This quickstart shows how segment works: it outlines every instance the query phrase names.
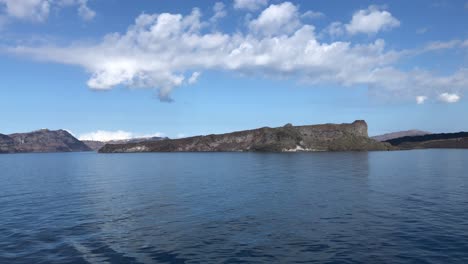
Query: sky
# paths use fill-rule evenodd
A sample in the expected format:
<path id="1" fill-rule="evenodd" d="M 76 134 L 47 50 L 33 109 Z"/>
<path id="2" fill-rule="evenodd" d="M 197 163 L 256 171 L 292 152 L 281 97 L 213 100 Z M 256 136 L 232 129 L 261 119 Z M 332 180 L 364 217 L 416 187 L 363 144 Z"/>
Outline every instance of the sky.
<path id="1" fill-rule="evenodd" d="M 370 135 L 413 129 L 440 132 L 468 131 L 468 1 L 464 0 L 325 1 L 237 0 L 216 1 L 160 0 L 0 0 L 0 133 L 26 132 L 43 128 L 68 130 L 81 139 L 109 140 L 148 136 L 166 136 L 172 138 L 228 132 L 267 126 L 275 127 L 290 123 L 297 125 L 328 123 L 346 123 L 361 119 L 367 120 Z"/>

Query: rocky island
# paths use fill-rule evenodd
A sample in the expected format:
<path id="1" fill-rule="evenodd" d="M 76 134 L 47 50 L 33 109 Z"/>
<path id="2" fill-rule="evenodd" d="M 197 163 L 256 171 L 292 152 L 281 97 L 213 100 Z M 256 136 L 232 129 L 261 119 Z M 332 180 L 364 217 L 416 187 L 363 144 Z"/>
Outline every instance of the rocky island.
<path id="1" fill-rule="evenodd" d="M 282 127 L 275 128 L 265 127 L 256 129 L 216 135 L 199 136 L 177 139 L 170 139 L 158 141 L 117 144 L 107 144 L 98 151 L 101 153 L 157 152 L 226 152 L 249 151 L 276 152 L 317 151 L 357 151 L 390 150 L 394 148 L 388 143 L 382 143 L 368 137 L 368 127 L 366 122 L 361 119 L 350 124 L 331 124 L 300 126 L 295 126 L 288 124 Z"/>
<path id="2" fill-rule="evenodd" d="M 406 137 L 420 136 L 432 134 L 431 132 L 424 131 L 413 129 L 415 130 L 410 130 L 395 132 L 385 134 L 371 137 L 371 138 L 381 142 L 389 141 L 390 140 L 399 138 Z"/>
<path id="3" fill-rule="evenodd" d="M 0 134 L 0 153 L 16 153 L 39 152 L 68 152 L 91 151 L 91 149 L 85 144 L 77 139 L 68 132 L 64 130 L 58 130 L 54 131 L 46 129 L 42 129 L 28 133 L 18 133 L 7 135 Z"/>
<path id="4" fill-rule="evenodd" d="M 457 133 L 446 133 L 430 134 L 418 136 L 409 136 L 392 139 L 386 141 L 397 148 L 403 150 L 418 149 L 441 148 L 452 148 L 461 149 L 468 148 L 468 132 L 459 132 Z"/>

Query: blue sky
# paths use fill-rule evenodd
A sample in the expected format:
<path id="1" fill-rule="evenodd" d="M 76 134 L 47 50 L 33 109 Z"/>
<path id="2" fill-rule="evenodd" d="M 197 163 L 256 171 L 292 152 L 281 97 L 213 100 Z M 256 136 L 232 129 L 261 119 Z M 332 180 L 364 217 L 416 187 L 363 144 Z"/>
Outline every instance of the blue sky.
<path id="1" fill-rule="evenodd" d="M 42 128 L 67 129 L 82 138 L 111 139 L 162 134 L 171 137 L 218 133 L 268 126 L 274 127 L 292 123 L 296 125 L 351 122 L 357 119 L 366 119 L 371 135 L 409 129 L 419 129 L 437 132 L 468 131 L 468 106 L 466 98 L 468 89 L 468 1 L 289 1 L 265 0 L 201 1 L 174 0 L 168 1 L 144 0 L 0 0 L 0 133 L 25 132 Z"/>

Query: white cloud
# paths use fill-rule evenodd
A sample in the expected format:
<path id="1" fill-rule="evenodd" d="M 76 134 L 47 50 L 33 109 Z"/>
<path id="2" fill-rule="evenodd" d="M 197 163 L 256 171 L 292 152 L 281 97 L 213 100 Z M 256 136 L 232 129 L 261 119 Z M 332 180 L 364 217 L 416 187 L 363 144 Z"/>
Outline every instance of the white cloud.
<path id="1" fill-rule="evenodd" d="M 87 0 L 83 0 L 79 1 L 78 13 L 80 17 L 84 20 L 89 21 L 93 19 L 96 15 L 96 12 L 88 7 L 87 2 Z"/>
<path id="2" fill-rule="evenodd" d="M 427 96 L 417 96 L 416 99 L 416 103 L 419 104 L 424 104 L 425 102 L 428 98 Z"/>
<path id="3" fill-rule="evenodd" d="M 389 29 L 400 26 L 400 22 L 389 12 L 385 10 L 381 10 L 381 8 L 377 6 L 369 6 L 369 8 L 365 10 L 360 10 L 355 13 L 354 14 L 350 23 L 345 26 L 348 33 L 352 35 L 359 33 L 374 34 L 380 31 Z"/>
<path id="4" fill-rule="evenodd" d="M 193 72 L 193 73 L 189 79 L 188 82 L 188 84 L 193 84 L 197 82 L 199 77 L 202 74 L 199 72 Z"/>
<path id="5" fill-rule="evenodd" d="M 319 12 L 308 10 L 310 11 L 307 11 L 301 15 L 301 18 L 305 18 L 314 19 L 324 18 L 325 16 L 325 14 L 321 12 Z"/>
<path id="6" fill-rule="evenodd" d="M 83 134 L 79 136 L 79 140 L 86 140 L 101 141 L 105 142 L 113 140 L 126 140 L 134 138 L 141 138 L 158 137 L 162 137 L 165 135 L 162 133 L 146 134 L 133 134 L 135 133 L 120 130 L 116 131 L 107 131 L 99 130 L 97 131 Z"/>
<path id="7" fill-rule="evenodd" d="M 468 89 L 468 69 L 462 68 L 452 74 L 441 76 L 427 70 L 400 70 L 395 68 L 400 58 L 409 52 L 389 50 L 381 38 L 366 44 L 346 41 L 321 42 L 316 34 L 314 26 L 301 22 L 297 7 L 288 2 L 277 5 L 271 5 L 252 20 L 245 30 L 227 33 L 202 30 L 209 21 L 203 21 L 199 10 L 195 9 L 188 15 L 163 13 L 159 14 L 141 14 L 125 32 L 108 34 L 97 44 L 77 44 L 66 46 L 45 45 L 39 46 L 18 46 L 7 49 L 8 52 L 39 60 L 79 66 L 91 74 L 87 85 L 93 89 L 109 89 L 121 85 L 130 87 L 153 88 L 157 89 L 161 100 L 171 101 L 170 94 L 174 88 L 187 84 L 193 84 L 202 72 L 208 70 L 231 72 L 236 74 L 276 78 L 288 78 L 306 83 L 309 85 L 328 84 L 346 87 L 365 86 L 374 91 L 412 100 L 422 94 L 431 98 L 436 98 L 448 88 L 461 92 Z"/>
<path id="8" fill-rule="evenodd" d="M 118 130 L 120 131 L 105 131 L 99 130 L 99 131 L 83 134 L 79 136 L 79 140 L 88 140 L 101 141 L 122 140 L 128 139 L 132 138 L 132 134 L 133 133 L 124 131 Z"/>
<path id="9" fill-rule="evenodd" d="M 262 7 L 267 5 L 268 4 L 268 0 L 234 0 L 234 8 L 237 9 L 245 9 L 250 11 L 254 11 L 259 9 Z"/>
<path id="10" fill-rule="evenodd" d="M 87 4 L 88 0 L 0 0 L 0 11 L 4 6 L 4 16 L 15 19 L 22 20 L 37 22 L 41 22 L 45 21 L 48 17 L 52 7 L 62 8 L 68 6 L 76 6 L 78 9 L 78 14 L 85 20 L 90 20 L 95 17 L 95 12 L 89 8 Z"/>
<path id="11" fill-rule="evenodd" d="M 424 34 L 428 32 L 426 31 L 430 30 L 426 27 L 422 27 L 424 28 L 420 28 L 416 30 L 416 33 L 419 34 Z"/>
<path id="12" fill-rule="evenodd" d="M 42 21 L 49 16 L 50 8 L 50 4 L 48 0 L 0 0 L 0 6 L 4 5 L 5 9 L 6 15 L 19 19 L 35 21 Z"/>
<path id="13" fill-rule="evenodd" d="M 345 31 L 342 23 L 340 22 L 334 22 L 332 23 L 324 29 L 324 32 L 331 36 L 332 38 L 336 38 L 341 36 L 344 35 Z"/>
<path id="14" fill-rule="evenodd" d="M 432 42 L 427 45 L 426 44 L 425 50 L 427 51 L 431 51 L 445 49 L 452 49 L 462 45 L 462 42 L 459 40 L 450 40 L 452 41 L 447 41 L 443 42 L 443 41 Z"/>
<path id="15" fill-rule="evenodd" d="M 460 96 L 454 93 L 443 93 L 439 95 L 439 100 L 446 103 L 454 103 L 458 102 L 461 98 Z"/>
<path id="16" fill-rule="evenodd" d="M 263 11 L 257 19 L 251 21 L 250 25 L 250 29 L 255 32 L 271 36 L 272 35 L 277 35 L 288 34 L 294 32 L 301 24 L 299 18 L 298 8 L 290 2 L 285 2 L 278 5 L 271 5 Z"/>
<path id="17" fill-rule="evenodd" d="M 215 23 L 220 19 L 226 16 L 227 14 L 226 9 L 225 11 L 225 6 L 223 2 L 216 2 L 214 6 L 213 5 L 213 10 L 214 14 L 211 18 L 210 21 L 213 23 Z"/>

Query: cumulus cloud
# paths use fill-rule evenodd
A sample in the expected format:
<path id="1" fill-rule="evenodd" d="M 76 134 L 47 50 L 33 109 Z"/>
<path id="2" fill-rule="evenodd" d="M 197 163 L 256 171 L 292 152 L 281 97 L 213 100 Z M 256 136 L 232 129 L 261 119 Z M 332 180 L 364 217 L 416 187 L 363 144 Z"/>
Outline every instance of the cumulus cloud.
<path id="1" fill-rule="evenodd" d="M 301 23 L 299 17 L 298 8 L 290 2 L 286 2 L 276 5 L 271 5 L 263 11 L 257 19 L 251 21 L 250 25 L 250 29 L 254 32 L 259 33 L 270 36 L 273 35 L 277 35 L 288 34 L 293 32 L 300 27 Z"/>
<path id="2" fill-rule="evenodd" d="M 391 13 L 385 10 L 383 10 L 379 7 L 373 5 L 368 7 L 368 9 L 358 11 L 354 13 L 352 19 L 350 23 L 345 25 L 347 32 L 352 35 L 357 33 L 374 34 L 380 31 L 389 29 L 400 26 L 400 21 L 394 17 L 393 17 Z"/>
<path id="3" fill-rule="evenodd" d="M 458 102 L 461 98 L 458 94 L 452 93 L 443 93 L 439 95 L 439 100 L 445 103 L 454 103 Z"/>
<path id="4" fill-rule="evenodd" d="M 22 20 L 37 22 L 43 22 L 48 18 L 51 8 L 55 6 L 55 7 L 59 8 L 69 6 L 76 6 L 78 9 L 78 13 L 83 19 L 87 20 L 91 20 L 95 16 L 95 12 L 89 8 L 87 4 L 88 0 L 0 0 L 0 9 L 3 7 L 5 11 L 4 16 L 15 19 Z"/>
<path id="5" fill-rule="evenodd" d="M 417 96 L 416 99 L 416 103 L 419 104 L 424 104 L 428 98 L 427 96 Z"/>
<path id="6" fill-rule="evenodd" d="M 243 9 L 251 11 L 255 11 L 268 4 L 268 0 L 234 0 L 234 8 L 237 9 Z"/>
<path id="7" fill-rule="evenodd" d="M 147 134 L 137 134 L 130 132 L 120 130 L 116 131 L 107 131 L 99 130 L 97 131 L 83 134 L 79 136 L 79 140 L 84 140 L 101 141 L 105 142 L 115 140 L 126 140 L 134 138 L 142 138 L 157 137 L 161 137 L 165 136 L 161 133 Z"/>
<path id="8" fill-rule="evenodd" d="M 343 87 L 366 86 L 373 90 L 414 100 L 416 96 L 423 94 L 429 97 L 436 97 L 448 88 L 455 91 L 462 91 L 468 88 L 468 69 L 463 68 L 450 75 L 440 76 L 427 70 L 399 70 L 396 66 L 405 51 L 388 50 L 383 39 L 374 40 L 369 43 L 354 43 L 347 41 L 321 42 L 315 33 L 315 27 L 301 21 L 298 7 L 288 2 L 271 5 L 251 20 L 244 30 L 232 33 L 216 32 L 202 30 L 208 22 L 202 20 L 201 12 L 196 8 L 188 15 L 164 13 L 160 14 L 141 14 L 125 33 L 114 33 L 106 35 L 100 42 L 93 44 L 77 44 L 66 46 L 19 46 L 8 48 L 9 52 L 40 60 L 80 66 L 91 74 L 87 85 L 93 89 L 111 89 L 116 86 L 122 85 L 130 87 L 156 88 L 162 101 L 171 101 L 170 95 L 173 89 L 182 85 L 195 83 L 202 72 L 208 70 L 231 72 L 244 75 L 278 78 L 289 78 L 303 82 L 309 85 L 326 84 L 338 85 Z"/>

